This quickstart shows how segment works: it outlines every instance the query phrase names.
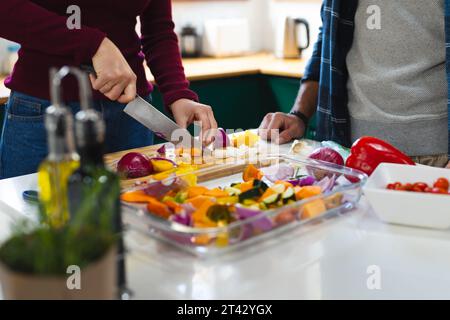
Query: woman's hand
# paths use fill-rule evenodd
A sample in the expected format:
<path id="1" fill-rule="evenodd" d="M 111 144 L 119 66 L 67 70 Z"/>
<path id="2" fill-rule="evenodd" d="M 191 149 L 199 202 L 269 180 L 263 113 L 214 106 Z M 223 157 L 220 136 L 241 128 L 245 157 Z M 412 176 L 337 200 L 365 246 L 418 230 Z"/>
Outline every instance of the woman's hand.
<path id="1" fill-rule="evenodd" d="M 448 169 L 450 169 L 450 160 L 446 167 Z"/>
<path id="2" fill-rule="evenodd" d="M 96 72 L 96 77 L 92 75 L 90 76 L 93 88 L 99 91 L 112 101 L 117 101 L 124 104 L 132 101 L 136 96 L 136 80 L 137 78 L 133 71 L 117 46 L 107 38 L 105 38 L 93 58 L 93 66 Z"/>
<path id="3" fill-rule="evenodd" d="M 191 100 L 187 99 L 180 99 L 175 102 L 170 107 L 176 122 L 181 127 L 185 128 L 195 121 L 201 122 L 201 138 L 202 142 L 206 145 L 210 144 L 213 140 L 218 126 L 216 121 L 211 107 L 207 105 L 201 104 Z"/>

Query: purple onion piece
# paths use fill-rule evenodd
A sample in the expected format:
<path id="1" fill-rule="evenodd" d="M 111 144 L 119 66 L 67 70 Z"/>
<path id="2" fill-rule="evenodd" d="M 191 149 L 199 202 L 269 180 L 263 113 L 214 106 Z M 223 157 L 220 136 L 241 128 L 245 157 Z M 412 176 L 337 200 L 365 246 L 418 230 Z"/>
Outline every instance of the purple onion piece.
<path id="1" fill-rule="evenodd" d="M 183 213 L 179 214 L 175 214 L 170 217 L 170 220 L 177 223 L 187 226 L 191 226 L 192 222 L 191 215 L 186 213 Z"/>
<path id="2" fill-rule="evenodd" d="M 265 216 L 262 216 L 261 218 L 251 222 L 252 227 L 261 231 L 264 232 L 271 230 L 274 226 L 272 220 Z M 256 210 L 251 209 L 239 206 L 236 206 L 236 212 L 238 213 L 239 217 L 241 220 L 245 220 L 256 216 L 262 213 L 262 211 Z"/>
<path id="3" fill-rule="evenodd" d="M 311 176 L 308 176 L 303 178 L 292 180 L 291 180 L 286 181 L 290 183 L 294 186 L 298 186 L 302 187 L 307 186 L 311 186 L 315 184 L 316 183 L 316 179 L 315 178 Z"/>
<path id="4" fill-rule="evenodd" d="M 327 176 L 325 176 L 322 180 L 318 181 L 315 185 L 321 187 L 323 193 L 331 192 L 334 187 L 336 182 L 336 176 L 332 174 L 331 178 Z"/>
<path id="5" fill-rule="evenodd" d="M 156 151 L 161 155 L 165 155 L 166 153 L 166 145 L 164 144 Z"/>
<path id="6" fill-rule="evenodd" d="M 214 145 L 214 149 L 221 149 L 226 148 L 231 145 L 231 142 L 226 132 L 223 128 L 219 128 L 215 137 L 213 147 Z"/>
<path id="7" fill-rule="evenodd" d="M 144 192 L 148 195 L 156 198 L 159 199 L 165 195 L 170 191 L 174 190 L 178 190 L 184 187 L 184 183 L 183 180 L 174 176 L 173 178 L 169 178 L 164 180 L 149 184 L 144 190 Z"/>
<path id="8" fill-rule="evenodd" d="M 148 195 L 159 199 L 173 189 L 172 185 L 165 185 L 160 181 L 158 181 L 147 186 L 144 190 L 144 192 Z"/>
<path id="9" fill-rule="evenodd" d="M 265 176 L 270 182 L 283 181 L 284 181 L 290 178 L 294 175 L 295 171 L 291 166 L 285 164 L 281 164 L 281 165 L 274 166 L 264 169 L 263 172 Z"/>

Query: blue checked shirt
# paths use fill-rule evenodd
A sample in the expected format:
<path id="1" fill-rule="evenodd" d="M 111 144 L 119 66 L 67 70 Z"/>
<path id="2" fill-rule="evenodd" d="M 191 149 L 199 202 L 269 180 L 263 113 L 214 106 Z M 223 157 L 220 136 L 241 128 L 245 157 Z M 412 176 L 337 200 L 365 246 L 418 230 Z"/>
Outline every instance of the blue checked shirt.
<path id="1" fill-rule="evenodd" d="M 348 72 L 346 62 L 346 58 L 352 46 L 355 23 L 355 16 L 359 0 L 324 0 L 322 5 L 321 14 L 323 24 L 320 30 L 319 37 L 314 47 L 312 56 L 308 64 L 302 81 L 312 80 L 319 82 L 319 93 L 316 117 L 317 117 L 316 140 L 333 140 L 345 146 L 351 146 L 351 138 L 348 107 L 348 95 L 347 88 Z M 447 69 L 447 86 L 450 82 L 450 0 L 446 0 L 445 4 Z M 449 121 L 449 145 L 450 143 L 450 119 Z M 448 103 L 450 110 L 450 88 Z"/>

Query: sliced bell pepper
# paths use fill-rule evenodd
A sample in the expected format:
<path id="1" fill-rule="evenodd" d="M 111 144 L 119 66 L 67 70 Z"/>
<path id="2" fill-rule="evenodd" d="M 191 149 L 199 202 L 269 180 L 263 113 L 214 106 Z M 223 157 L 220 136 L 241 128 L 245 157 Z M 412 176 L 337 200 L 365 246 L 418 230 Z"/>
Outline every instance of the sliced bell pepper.
<path id="1" fill-rule="evenodd" d="M 208 196 L 216 198 L 229 197 L 229 196 L 228 192 L 222 190 L 218 188 L 214 188 L 216 189 L 208 190 L 203 194 L 206 196 Z"/>
<path id="2" fill-rule="evenodd" d="M 242 183 L 241 183 L 239 187 L 242 193 L 243 193 L 252 189 L 254 184 L 254 180 L 249 180 L 249 181 Z"/>
<path id="3" fill-rule="evenodd" d="M 183 211 L 183 207 L 178 203 L 172 200 L 167 200 L 163 202 L 165 205 L 175 213 L 179 213 Z"/>
<path id="4" fill-rule="evenodd" d="M 215 201 L 211 200 L 207 200 L 202 203 L 202 205 L 192 214 L 192 218 L 194 222 L 195 223 L 199 223 L 207 227 L 213 227 L 217 226 L 217 223 L 213 221 L 209 218 L 207 214 L 209 209 L 214 205 L 216 204 Z"/>
<path id="5" fill-rule="evenodd" d="M 295 194 L 297 200 L 301 200 L 319 195 L 322 193 L 322 190 L 320 186 L 304 186 L 306 187 L 301 187 Z"/>
<path id="6" fill-rule="evenodd" d="M 153 200 L 157 200 L 155 198 L 148 195 L 143 191 L 145 190 L 140 190 L 136 191 L 132 191 L 123 193 L 120 197 L 121 200 L 126 202 L 135 203 L 146 203 Z"/>
<path id="7" fill-rule="evenodd" d="M 202 195 L 200 196 L 199 196 L 186 200 L 186 203 L 189 203 L 197 209 L 201 207 L 205 202 L 209 202 L 215 200 L 214 198 Z"/>
<path id="8" fill-rule="evenodd" d="M 163 172 L 155 174 L 151 177 L 155 180 L 159 181 L 164 180 L 168 178 L 174 174 L 175 174 L 177 170 L 178 169 L 174 168 L 173 169 Z"/>
<path id="9" fill-rule="evenodd" d="M 263 177 L 263 173 L 257 168 L 252 164 L 249 164 L 243 173 L 243 179 L 246 183 L 247 182 L 251 180 L 261 180 Z"/>
<path id="10" fill-rule="evenodd" d="M 364 172 L 370 176 L 380 163 L 394 163 L 411 165 L 415 165 L 413 160 L 390 144 L 380 139 L 373 137 L 367 137 L 369 136 L 361 138 L 354 143 L 351 149 L 351 153 L 346 162 L 346 166 Z"/>
<path id="11" fill-rule="evenodd" d="M 208 188 L 201 186 L 192 186 L 187 189 L 188 194 L 188 198 L 192 198 L 203 195 L 208 191 Z"/>
<path id="12" fill-rule="evenodd" d="M 229 196 L 227 197 L 218 198 L 217 200 L 217 204 L 224 205 L 232 205 L 238 203 L 239 200 L 238 196 Z"/>
<path id="13" fill-rule="evenodd" d="M 155 199 L 153 199 L 147 203 L 147 208 L 149 212 L 153 214 L 162 218 L 167 219 L 173 214 L 167 205 Z"/>
<path id="14" fill-rule="evenodd" d="M 175 168 L 175 167 L 174 163 L 168 160 L 152 159 L 149 161 L 151 161 L 153 168 L 156 173 L 159 173 L 167 171 L 172 169 Z"/>

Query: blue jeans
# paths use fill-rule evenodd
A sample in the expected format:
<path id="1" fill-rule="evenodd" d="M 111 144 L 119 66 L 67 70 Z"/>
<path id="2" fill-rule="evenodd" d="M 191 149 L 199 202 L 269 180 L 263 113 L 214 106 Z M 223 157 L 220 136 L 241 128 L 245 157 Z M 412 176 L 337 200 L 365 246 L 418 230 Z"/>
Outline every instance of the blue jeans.
<path id="1" fill-rule="evenodd" d="M 50 101 L 40 99 L 17 92 L 12 92 L 5 111 L 3 130 L 0 142 L 0 179 L 12 177 L 36 172 L 40 163 L 47 155 L 47 142 L 44 124 L 44 116 L 46 108 L 51 105 Z M 106 124 L 105 151 L 108 153 L 146 146 L 153 144 L 153 133 L 135 120 L 122 111 L 126 105 L 111 101 L 98 101 L 94 104 L 97 111 L 101 112 Z M 78 102 L 68 104 L 74 114 L 80 110 L 80 106 Z M 148 96 L 146 100 L 150 102 L 152 97 Z"/>

